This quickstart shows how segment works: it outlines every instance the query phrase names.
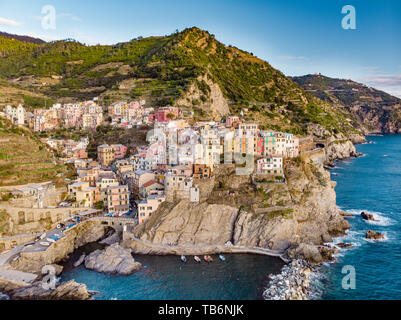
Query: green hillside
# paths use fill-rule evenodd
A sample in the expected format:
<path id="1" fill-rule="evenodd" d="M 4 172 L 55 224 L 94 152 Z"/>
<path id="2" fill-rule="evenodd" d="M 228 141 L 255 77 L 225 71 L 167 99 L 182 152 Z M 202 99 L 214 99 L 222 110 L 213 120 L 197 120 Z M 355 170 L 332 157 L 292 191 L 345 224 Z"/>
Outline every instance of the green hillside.
<path id="1" fill-rule="evenodd" d="M 317 97 L 334 105 L 338 105 L 342 106 L 351 113 L 352 117 L 358 122 L 360 127 L 365 127 L 366 131 L 389 133 L 400 133 L 401 125 L 401 99 L 379 90 L 364 85 L 351 80 L 330 78 L 319 74 L 291 78 L 296 82 L 306 91 Z"/>
<path id="2" fill-rule="evenodd" d="M 0 186 L 19 185 L 38 182 L 53 181 L 60 185 L 65 184 L 64 178 L 71 178 L 73 172 L 72 168 L 68 167 L 56 160 L 52 152 L 43 144 L 28 130 L 14 126 L 6 119 L 0 117 Z"/>
<path id="3" fill-rule="evenodd" d="M 317 98 L 307 93 L 291 80 L 266 62 L 246 52 L 234 47 L 224 45 L 215 39 L 214 35 L 197 28 L 192 28 L 164 37 L 141 38 L 111 46 L 87 46 L 74 41 L 60 41 L 20 48 L 17 44 L 11 54 L 9 49 L 0 61 L 0 77 L 8 79 L 15 85 L 62 101 L 78 99 L 87 99 L 99 96 L 101 102 L 105 104 L 121 99 L 146 99 L 149 105 L 160 106 L 179 102 L 179 106 L 194 111 L 196 119 L 208 119 L 209 111 L 217 105 L 213 98 L 217 85 L 230 107 L 231 113 L 237 114 L 246 106 L 248 110 L 245 117 L 250 120 L 258 120 L 262 126 L 290 131 L 300 134 L 307 134 L 308 123 L 316 123 L 322 125 L 332 133 L 342 132 L 346 134 L 354 130 L 346 121 L 349 113 Z M 191 92 L 198 91 L 196 97 L 189 94 L 191 87 Z"/>

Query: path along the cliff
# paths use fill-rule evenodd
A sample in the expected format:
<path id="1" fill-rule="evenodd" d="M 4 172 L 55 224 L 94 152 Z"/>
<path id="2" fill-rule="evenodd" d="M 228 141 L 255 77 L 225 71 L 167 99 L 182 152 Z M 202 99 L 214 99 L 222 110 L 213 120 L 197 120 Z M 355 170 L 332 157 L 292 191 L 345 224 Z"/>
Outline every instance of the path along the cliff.
<path id="1" fill-rule="evenodd" d="M 257 254 L 280 258 L 280 259 L 286 263 L 290 261 L 284 257 L 284 252 L 272 250 L 265 248 L 228 245 L 192 245 L 178 246 L 166 244 L 161 244 L 153 243 L 149 241 L 136 238 L 132 233 L 124 237 L 124 240 L 129 240 L 130 244 L 133 248 L 133 253 L 141 253 L 160 254 L 167 255 L 165 254 L 183 255 L 199 255 L 217 253 L 228 253 Z"/>

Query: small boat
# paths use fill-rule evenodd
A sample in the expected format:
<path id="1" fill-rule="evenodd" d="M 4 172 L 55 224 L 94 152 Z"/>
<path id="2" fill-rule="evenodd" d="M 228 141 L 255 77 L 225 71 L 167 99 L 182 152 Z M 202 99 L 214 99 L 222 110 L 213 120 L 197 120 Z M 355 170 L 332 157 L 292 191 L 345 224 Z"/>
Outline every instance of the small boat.
<path id="1" fill-rule="evenodd" d="M 197 256 L 194 256 L 194 260 L 198 263 L 201 263 L 201 259 Z"/>
<path id="2" fill-rule="evenodd" d="M 181 261 L 184 263 L 188 262 L 187 261 L 186 257 L 183 255 L 181 255 Z"/>
<path id="3" fill-rule="evenodd" d="M 57 241 L 51 238 L 48 238 L 45 240 L 51 243 L 55 243 Z"/>
<path id="4" fill-rule="evenodd" d="M 207 255 L 206 256 L 205 254 L 204 259 L 207 263 L 213 262 L 213 260 L 211 256 Z"/>
<path id="5" fill-rule="evenodd" d="M 388 155 L 387 154 L 383 154 L 383 157 L 388 157 Z"/>
<path id="6" fill-rule="evenodd" d="M 221 261 L 226 261 L 226 258 L 221 254 L 220 253 L 219 257 Z"/>
<path id="7" fill-rule="evenodd" d="M 45 247 L 49 247 L 50 245 L 50 243 L 48 242 L 40 242 L 40 245 Z"/>

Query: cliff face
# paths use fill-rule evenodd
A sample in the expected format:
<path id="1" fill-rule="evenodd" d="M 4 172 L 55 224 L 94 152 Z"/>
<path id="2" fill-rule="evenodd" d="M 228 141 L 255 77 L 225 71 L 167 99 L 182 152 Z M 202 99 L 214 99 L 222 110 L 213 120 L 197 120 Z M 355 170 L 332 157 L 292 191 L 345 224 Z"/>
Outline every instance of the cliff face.
<path id="1" fill-rule="evenodd" d="M 298 83 L 304 90 L 308 91 L 313 95 L 325 101 L 329 102 L 334 106 L 338 106 L 347 109 L 352 117 L 354 126 L 362 130 L 365 134 L 370 133 L 401 133 L 401 99 L 390 95 L 384 92 L 364 85 L 351 80 L 330 78 L 319 74 L 317 75 L 309 75 L 298 77 L 293 77 L 292 80 Z"/>
<path id="2" fill-rule="evenodd" d="M 50 246 L 47 250 L 39 252 L 22 252 L 19 259 L 12 263 L 12 267 L 17 270 L 33 273 L 40 273 L 43 266 L 59 262 L 65 258 L 76 249 L 88 243 L 97 241 L 105 235 L 106 228 L 96 222 L 88 221 L 89 222 L 84 222 L 78 225 L 74 228 L 66 232 L 66 236 Z"/>
<path id="3" fill-rule="evenodd" d="M 331 181 L 328 173 L 319 161 L 315 164 L 310 163 L 311 157 L 286 161 L 286 183 L 276 183 L 257 177 L 235 175 L 235 168 L 231 166 L 223 166 L 216 171 L 213 179 L 200 182 L 202 198 L 198 205 L 184 201 L 163 204 L 155 214 L 145 224 L 138 226 L 135 232 L 137 238 L 155 243 L 164 245 L 209 247 L 215 245 L 223 245 L 229 240 L 235 245 L 250 247 L 261 247 L 284 252 L 289 249 L 293 256 L 303 257 L 310 255 L 308 251 L 313 250 L 315 245 L 330 241 L 332 237 L 343 233 L 349 226 L 340 213 L 336 205 L 336 196 L 334 190 L 335 183 Z M 131 243 L 135 250 L 141 251 L 139 243 Z M 318 251 L 312 258 L 317 261 L 322 259 Z M 307 244 L 300 248 L 299 244 Z"/>

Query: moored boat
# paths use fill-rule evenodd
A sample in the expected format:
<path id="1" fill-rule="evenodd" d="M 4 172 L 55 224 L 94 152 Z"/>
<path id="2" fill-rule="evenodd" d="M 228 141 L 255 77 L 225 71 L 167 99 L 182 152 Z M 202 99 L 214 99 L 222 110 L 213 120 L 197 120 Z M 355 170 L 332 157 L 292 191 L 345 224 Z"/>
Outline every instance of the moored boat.
<path id="1" fill-rule="evenodd" d="M 184 263 L 186 263 L 187 260 L 185 256 L 183 255 L 181 255 L 181 261 Z"/>
<path id="2" fill-rule="evenodd" d="M 194 256 L 194 260 L 198 263 L 201 263 L 201 259 L 197 256 Z"/>
<path id="3" fill-rule="evenodd" d="M 221 254 L 220 253 L 219 257 L 221 261 L 226 261 L 226 258 Z"/>
<path id="4" fill-rule="evenodd" d="M 205 254 L 204 259 L 207 263 L 213 262 L 213 260 L 211 256 L 210 255 L 206 255 Z"/>

